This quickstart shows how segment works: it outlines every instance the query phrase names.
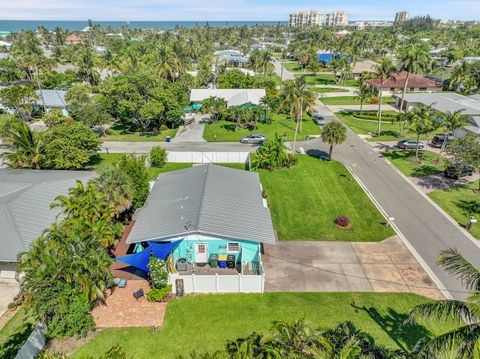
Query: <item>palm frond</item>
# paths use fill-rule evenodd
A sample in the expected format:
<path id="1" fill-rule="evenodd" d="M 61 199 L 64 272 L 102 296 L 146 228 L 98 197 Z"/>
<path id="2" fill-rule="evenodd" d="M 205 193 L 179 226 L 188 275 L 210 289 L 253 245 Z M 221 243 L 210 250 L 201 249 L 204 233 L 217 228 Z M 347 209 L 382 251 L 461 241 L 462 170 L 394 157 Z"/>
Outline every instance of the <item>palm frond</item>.
<path id="1" fill-rule="evenodd" d="M 416 318 L 423 319 L 448 319 L 459 320 L 467 322 L 471 322 L 474 317 L 471 312 L 467 304 L 464 302 L 456 300 L 443 300 L 441 301 L 435 301 L 422 304 L 415 306 L 409 313 L 409 318 L 406 322 L 413 322 Z"/>
<path id="2" fill-rule="evenodd" d="M 458 250 L 454 249 L 447 249 L 449 250 L 442 251 L 437 260 L 438 264 L 443 266 L 449 273 L 453 275 L 457 275 L 464 285 L 469 289 L 480 290 L 480 270 L 462 256 Z"/>

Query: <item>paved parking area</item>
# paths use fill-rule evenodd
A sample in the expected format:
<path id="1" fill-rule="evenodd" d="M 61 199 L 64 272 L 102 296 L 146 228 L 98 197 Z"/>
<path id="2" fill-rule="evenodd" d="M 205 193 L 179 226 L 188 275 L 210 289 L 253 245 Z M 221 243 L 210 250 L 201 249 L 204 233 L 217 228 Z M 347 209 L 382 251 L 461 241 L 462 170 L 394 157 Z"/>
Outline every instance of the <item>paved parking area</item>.
<path id="1" fill-rule="evenodd" d="M 0 279 L 0 316 L 6 312 L 8 308 L 8 304 L 12 302 L 15 297 L 19 292 L 20 288 L 19 287 L 19 283 L 14 279 Z"/>
<path id="2" fill-rule="evenodd" d="M 294 291 L 347 292 L 411 292 L 437 299 L 444 299 L 434 283 L 398 237 L 394 236 L 382 242 L 376 243 L 344 242 L 290 241 L 281 241 L 273 246 L 265 246 L 265 253 L 262 257 L 266 275 L 265 286 L 265 291 L 272 292 Z"/>

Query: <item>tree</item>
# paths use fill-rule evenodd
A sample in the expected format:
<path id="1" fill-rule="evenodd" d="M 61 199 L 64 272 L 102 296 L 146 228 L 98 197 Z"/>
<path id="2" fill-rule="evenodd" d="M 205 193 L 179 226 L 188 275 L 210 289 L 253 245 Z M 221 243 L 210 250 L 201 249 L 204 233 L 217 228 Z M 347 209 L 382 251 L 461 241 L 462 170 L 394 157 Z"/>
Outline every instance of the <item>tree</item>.
<path id="1" fill-rule="evenodd" d="M 456 130 L 461 128 L 465 125 L 468 120 L 468 116 L 462 114 L 463 110 L 462 109 L 451 112 L 450 111 L 443 113 L 439 113 L 441 120 L 442 118 L 442 123 L 445 128 L 445 139 L 441 149 L 445 149 L 448 143 L 449 138 L 450 134 L 453 134 Z"/>
<path id="2" fill-rule="evenodd" d="M 222 118 L 225 114 L 227 109 L 227 105 L 226 101 L 222 98 L 214 97 L 210 97 L 202 102 L 203 107 L 202 108 L 202 112 L 207 113 L 209 113 L 213 122 L 216 122 Z"/>
<path id="3" fill-rule="evenodd" d="M 25 78 L 25 73 L 17 66 L 16 62 L 8 59 L 0 59 L 0 82 L 9 82 L 22 79 Z"/>
<path id="4" fill-rule="evenodd" d="M 275 170 L 281 168 L 288 168 L 294 165 L 295 161 L 292 155 L 291 155 L 286 152 L 286 148 L 282 142 L 282 138 L 275 134 L 274 138 L 266 141 L 253 155 L 251 159 L 251 167 L 254 169 L 265 169 L 270 171 Z"/>
<path id="5" fill-rule="evenodd" d="M 64 124 L 52 127 L 45 133 L 45 166 L 57 169 L 82 169 L 91 164 L 92 159 L 96 155 L 100 148 L 101 142 L 100 138 L 88 127 L 81 123 L 74 123 L 70 124 Z"/>
<path id="6" fill-rule="evenodd" d="M 91 85 L 98 85 L 100 81 L 100 76 L 96 69 L 94 51 L 90 45 L 84 44 L 78 53 L 76 60 L 76 65 L 78 69 L 77 74 L 78 78 L 83 81 Z"/>
<path id="7" fill-rule="evenodd" d="M 135 195 L 135 189 L 130 177 L 125 173 L 116 165 L 112 166 L 108 166 L 100 171 L 100 176 L 93 180 L 100 192 L 104 193 L 109 204 L 115 209 L 116 215 L 120 214 L 130 209 Z"/>
<path id="8" fill-rule="evenodd" d="M 438 126 L 439 122 L 435 123 L 436 121 L 434 117 L 436 113 L 431 106 L 418 105 L 415 109 L 407 113 L 404 117 L 409 130 L 416 134 L 416 139 L 418 143 L 420 139 L 420 136 L 430 134 L 434 128 Z M 415 157 L 417 161 L 419 160 L 418 155 L 419 150 L 419 146 L 417 146 L 415 152 Z"/>
<path id="9" fill-rule="evenodd" d="M 31 86 L 21 85 L 15 85 L 13 86 L 7 87 L 0 91 L 0 100 L 4 103 L 7 108 L 13 109 L 16 115 L 22 119 L 26 121 L 31 119 L 31 115 L 33 110 L 34 100 L 39 98 Z"/>
<path id="10" fill-rule="evenodd" d="M 1 158 L 5 159 L 8 165 L 13 168 L 27 168 L 38 169 L 42 168 L 45 158 L 44 137 L 43 139 L 43 134 L 33 131 L 25 122 L 15 119 L 7 120 L 1 131 L 0 136 L 6 149 L 7 150 L 0 155 Z"/>
<path id="11" fill-rule="evenodd" d="M 470 133 L 463 137 L 450 141 L 446 148 L 446 152 L 451 158 L 451 162 L 462 165 L 468 165 L 472 166 L 478 170 L 480 169 L 480 143 L 477 135 Z M 479 181 L 479 192 L 480 190 L 480 179 Z"/>
<path id="12" fill-rule="evenodd" d="M 288 80 L 283 83 L 281 94 L 283 98 L 283 104 L 289 108 L 290 116 L 295 119 L 296 123 L 292 152 L 295 156 L 296 139 L 297 133 L 302 131 L 302 127 L 303 111 L 311 108 L 314 106 L 316 99 L 315 95 L 307 88 L 305 77 L 301 77 L 294 80 Z M 298 128 L 300 123 L 300 129 Z"/>
<path id="13" fill-rule="evenodd" d="M 135 210 L 143 205 L 148 195 L 149 191 L 149 174 L 147 169 L 145 166 L 146 158 L 143 156 L 137 157 L 132 154 L 128 155 L 124 155 L 117 164 L 118 168 L 123 172 L 128 175 L 134 188 L 135 192 L 132 202 L 132 210 Z"/>
<path id="14" fill-rule="evenodd" d="M 454 249 L 450 249 L 442 251 L 438 258 L 437 263 L 445 268 L 449 274 L 457 276 L 467 288 L 472 291 L 466 302 L 458 300 L 443 300 L 426 303 L 417 306 L 410 311 L 409 316 L 410 321 L 414 321 L 418 319 L 430 318 L 439 320 L 452 321 L 462 323 L 462 325 L 444 334 L 437 336 L 420 346 L 417 356 L 419 358 L 432 358 L 443 357 L 446 353 L 448 357 L 457 358 L 477 358 L 478 354 L 480 339 L 480 322 L 478 298 L 480 294 L 480 270 L 462 256 L 461 253 Z"/>
<path id="15" fill-rule="evenodd" d="M 378 118 L 378 122 L 377 135 L 380 136 L 381 134 L 382 107 L 383 93 L 383 87 L 385 83 L 388 79 L 396 79 L 392 75 L 396 70 L 393 64 L 389 58 L 383 57 L 379 61 L 374 70 L 376 78 L 380 81 L 379 90 L 379 97 Z"/>
<path id="16" fill-rule="evenodd" d="M 363 75 L 362 73 L 360 80 L 359 79 L 360 84 L 357 91 L 357 96 L 354 98 L 359 101 L 360 101 L 360 112 L 362 115 L 363 111 L 363 104 L 372 98 L 374 94 L 373 88 L 368 84 L 367 85 L 366 80 L 370 77 L 369 73 L 364 73 Z"/>
<path id="17" fill-rule="evenodd" d="M 341 144 L 346 140 L 346 136 L 347 132 L 346 128 L 343 124 L 338 121 L 333 121 L 328 123 L 323 127 L 321 135 L 322 141 L 330 144 L 329 151 L 329 159 L 332 160 L 332 154 L 334 145 Z"/>
<path id="18" fill-rule="evenodd" d="M 411 73 L 417 73 L 421 71 L 425 71 L 430 63 L 431 59 L 428 51 L 428 47 L 425 42 L 419 43 L 411 41 L 398 53 L 399 63 L 400 61 L 399 70 L 407 72 L 406 76 L 400 104 L 399 111 L 403 111 L 404 98 L 408 87 L 408 83 Z"/>

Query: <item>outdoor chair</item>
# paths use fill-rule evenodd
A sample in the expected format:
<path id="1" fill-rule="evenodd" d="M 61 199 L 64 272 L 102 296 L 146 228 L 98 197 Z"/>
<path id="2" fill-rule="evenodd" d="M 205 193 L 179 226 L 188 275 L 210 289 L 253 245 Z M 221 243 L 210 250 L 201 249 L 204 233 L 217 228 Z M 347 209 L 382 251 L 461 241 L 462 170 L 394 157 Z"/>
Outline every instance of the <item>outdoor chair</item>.
<path id="1" fill-rule="evenodd" d="M 144 298 L 144 293 L 143 289 L 141 289 L 137 290 L 137 291 L 133 293 L 134 298 L 138 301 L 140 298 Z"/>
<path id="2" fill-rule="evenodd" d="M 119 278 L 115 278 L 114 281 L 115 284 L 120 288 L 125 288 L 126 286 L 127 281 Z"/>

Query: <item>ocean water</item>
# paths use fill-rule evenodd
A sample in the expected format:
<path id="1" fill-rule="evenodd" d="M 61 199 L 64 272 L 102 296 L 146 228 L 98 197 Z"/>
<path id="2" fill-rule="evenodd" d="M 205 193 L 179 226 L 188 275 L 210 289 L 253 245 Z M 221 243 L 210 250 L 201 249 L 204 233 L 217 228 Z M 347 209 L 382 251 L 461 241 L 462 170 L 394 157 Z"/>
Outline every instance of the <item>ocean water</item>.
<path id="1" fill-rule="evenodd" d="M 0 32 L 17 32 L 23 30 L 36 30 L 39 26 L 43 26 L 49 30 L 53 30 L 57 27 L 73 31 L 77 30 L 81 30 L 88 26 L 88 21 L 63 21 L 33 20 L 0 20 Z M 141 28 L 162 29 L 172 29 L 178 26 L 186 28 L 191 28 L 198 24 L 200 27 L 205 26 L 207 21 L 129 21 L 94 21 L 95 24 L 99 24 L 103 27 L 111 26 L 112 28 L 117 29 L 123 26 L 127 26 L 133 29 Z M 228 22 L 222 21 L 208 21 L 208 25 L 213 27 L 232 26 L 242 26 L 266 25 L 289 24 L 285 21 L 232 21 Z"/>

